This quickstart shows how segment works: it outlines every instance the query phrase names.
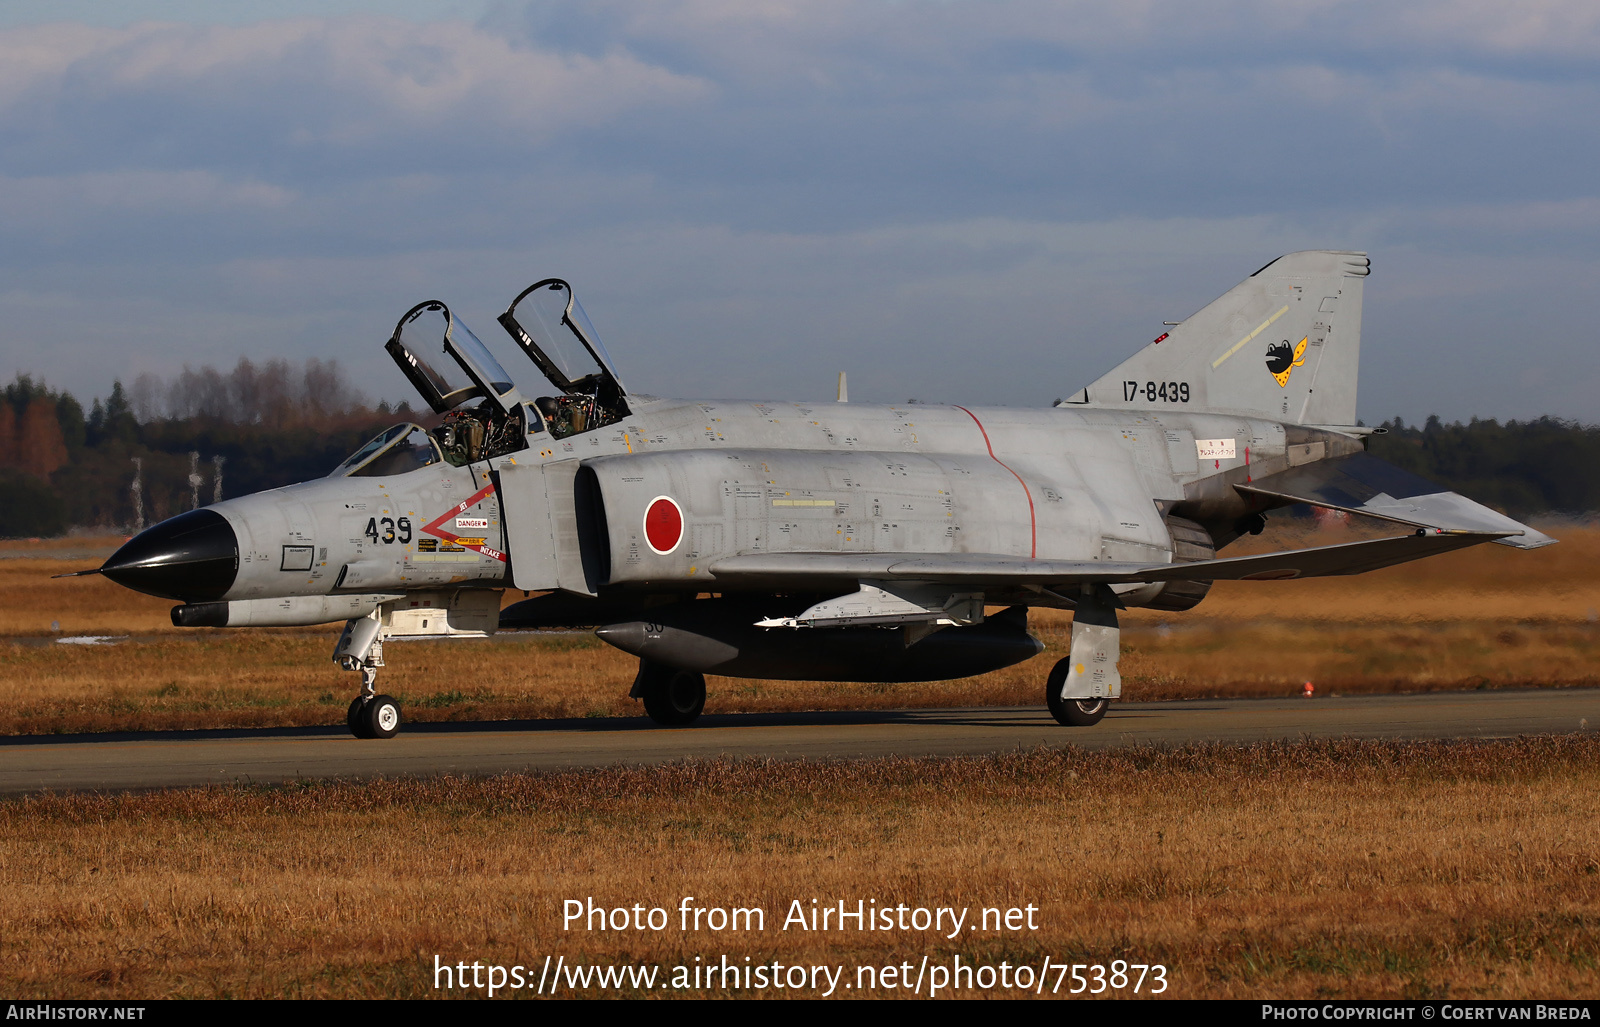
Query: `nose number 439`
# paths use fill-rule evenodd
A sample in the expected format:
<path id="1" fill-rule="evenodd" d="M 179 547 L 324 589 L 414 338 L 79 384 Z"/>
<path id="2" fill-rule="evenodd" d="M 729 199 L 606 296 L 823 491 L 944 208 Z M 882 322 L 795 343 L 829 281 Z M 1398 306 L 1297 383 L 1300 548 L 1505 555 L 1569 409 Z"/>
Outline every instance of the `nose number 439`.
<path id="1" fill-rule="evenodd" d="M 364 533 L 373 543 L 391 544 L 396 542 L 409 543 L 412 539 L 412 525 L 408 517 L 400 517 L 397 521 L 387 517 L 382 518 L 370 518 Z"/>

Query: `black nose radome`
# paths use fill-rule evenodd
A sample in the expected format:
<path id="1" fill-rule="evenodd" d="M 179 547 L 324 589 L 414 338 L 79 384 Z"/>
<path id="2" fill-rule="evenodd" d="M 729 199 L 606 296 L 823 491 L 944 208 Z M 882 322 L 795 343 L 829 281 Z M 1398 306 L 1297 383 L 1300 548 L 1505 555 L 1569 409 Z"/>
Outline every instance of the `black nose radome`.
<path id="1" fill-rule="evenodd" d="M 210 510 L 194 510 L 158 523 L 124 544 L 100 569 L 104 575 L 119 584 L 155 596 L 195 603 L 218 601 L 232 586 L 238 570 L 239 551 L 235 532 L 222 515 Z"/>

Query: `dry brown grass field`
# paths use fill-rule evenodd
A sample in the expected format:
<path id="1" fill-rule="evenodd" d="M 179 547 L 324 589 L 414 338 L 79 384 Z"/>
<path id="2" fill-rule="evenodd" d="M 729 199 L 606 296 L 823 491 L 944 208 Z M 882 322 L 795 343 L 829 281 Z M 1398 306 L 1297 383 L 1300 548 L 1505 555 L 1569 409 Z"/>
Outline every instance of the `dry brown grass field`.
<path id="1" fill-rule="evenodd" d="M 1360 576 L 1281 582 L 1219 583 L 1200 607 L 1183 615 L 1134 610 L 1125 615 L 1124 695 L 1128 700 L 1296 694 L 1309 679 L 1321 694 L 1407 690 L 1600 685 L 1600 529 L 1554 527 L 1561 544 L 1528 553 L 1490 545 Z M 0 543 L 0 610 L 10 641 L 0 641 L 0 733 L 338 724 L 356 684 L 328 659 L 338 629 L 183 631 L 169 625 L 170 602 L 139 595 L 94 576 L 52 580 L 49 575 L 99 565 L 81 551 L 120 539 Z M 412 720 L 637 715 L 639 705 L 626 697 L 636 662 L 581 632 L 562 635 L 506 635 L 487 641 L 392 644 L 380 685 L 401 699 Z M 707 712 L 943 706 L 1038 704 L 1049 664 L 1064 654 L 1070 617 L 1045 610 L 1032 623 L 1048 650 L 1033 661 L 979 678 L 921 684 L 885 685 L 711 679 Z M 1237 551 L 1339 542 L 1345 533 L 1274 530 Z M 56 635 L 126 635 L 131 640 L 102 646 L 52 644 Z"/>
<path id="2" fill-rule="evenodd" d="M 15 997 L 433 996 L 433 959 L 539 967 L 547 954 L 582 963 L 690 964 L 720 959 L 847 966 L 940 960 L 982 964 L 1126 961 L 1166 965 L 1169 997 L 1564 997 L 1592 995 L 1600 968 L 1600 738 L 1592 734 L 1483 743 L 1325 743 L 1098 753 L 1047 750 L 991 757 L 818 763 L 713 762 L 591 772 L 30 798 L 0 804 L 0 992 Z M 966 931 L 953 941 L 931 931 L 814 934 L 780 928 L 790 901 L 980 908 L 1038 907 L 1036 931 Z M 704 906 L 763 908 L 764 932 L 663 931 L 563 931 L 560 915 L 565 898 L 675 910 L 683 895 Z"/>

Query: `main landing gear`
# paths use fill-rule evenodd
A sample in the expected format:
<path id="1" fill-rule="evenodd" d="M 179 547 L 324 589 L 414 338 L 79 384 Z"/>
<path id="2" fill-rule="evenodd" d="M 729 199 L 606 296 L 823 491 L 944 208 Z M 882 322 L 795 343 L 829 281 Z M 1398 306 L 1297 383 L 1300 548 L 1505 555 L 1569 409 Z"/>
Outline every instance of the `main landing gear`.
<path id="1" fill-rule="evenodd" d="M 630 694 L 632 698 L 642 699 L 648 716 L 657 723 L 666 726 L 684 726 L 694 721 L 702 712 L 707 694 L 704 674 L 683 670 L 641 659 L 639 671 Z"/>
<path id="2" fill-rule="evenodd" d="M 1120 697 L 1121 683 L 1119 670 L 1120 636 L 1116 613 L 1118 600 L 1105 585 L 1084 585 L 1076 598 L 1068 657 L 1056 663 L 1046 682 L 1046 704 L 1054 719 L 1063 726 L 1086 727 L 1099 723 L 1106 714 L 1110 700 Z"/>
<path id="3" fill-rule="evenodd" d="M 1057 662 L 1047 680 L 1045 692 L 1046 704 L 1054 719 L 1061 725 L 1082 727 L 1093 726 L 1102 720 L 1109 706 L 1109 700 L 1105 698 L 1065 699 L 1060 697 L 1073 663 L 1070 657 Z"/>

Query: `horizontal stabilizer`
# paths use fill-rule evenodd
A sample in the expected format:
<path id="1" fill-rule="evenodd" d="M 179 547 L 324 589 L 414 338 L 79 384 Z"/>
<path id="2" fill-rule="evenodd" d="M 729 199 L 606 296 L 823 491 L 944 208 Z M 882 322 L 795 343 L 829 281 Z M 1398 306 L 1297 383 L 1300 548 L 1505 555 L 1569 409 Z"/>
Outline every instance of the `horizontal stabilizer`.
<path id="1" fill-rule="evenodd" d="M 791 587 L 852 579 L 897 580 L 957 585 L 976 590 L 987 587 L 1054 586 L 1090 583 L 1117 584 L 1182 580 L 1268 580 L 1355 574 L 1504 538 L 1505 532 L 1446 531 L 1423 529 L 1411 535 L 1260 555 L 1154 565 L 1128 562 L 1035 560 L 994 554 L 881 554 L 769 553 L 735 556 L 716 562 L 710 569 L 720 584 L 756 586 L 774 580 L 787 581 Z"/>
<path id="2" fill-rule="evenodd" d="M 1241 492 L 1375 517 L 1414 526 L 1457 531 L 1501 533 L 1500 544 L 1523 549 L 1538 548 L 1558 541 L 1504 515 L 1364 452 L 1299 466 L 1235 487 Z"/>

